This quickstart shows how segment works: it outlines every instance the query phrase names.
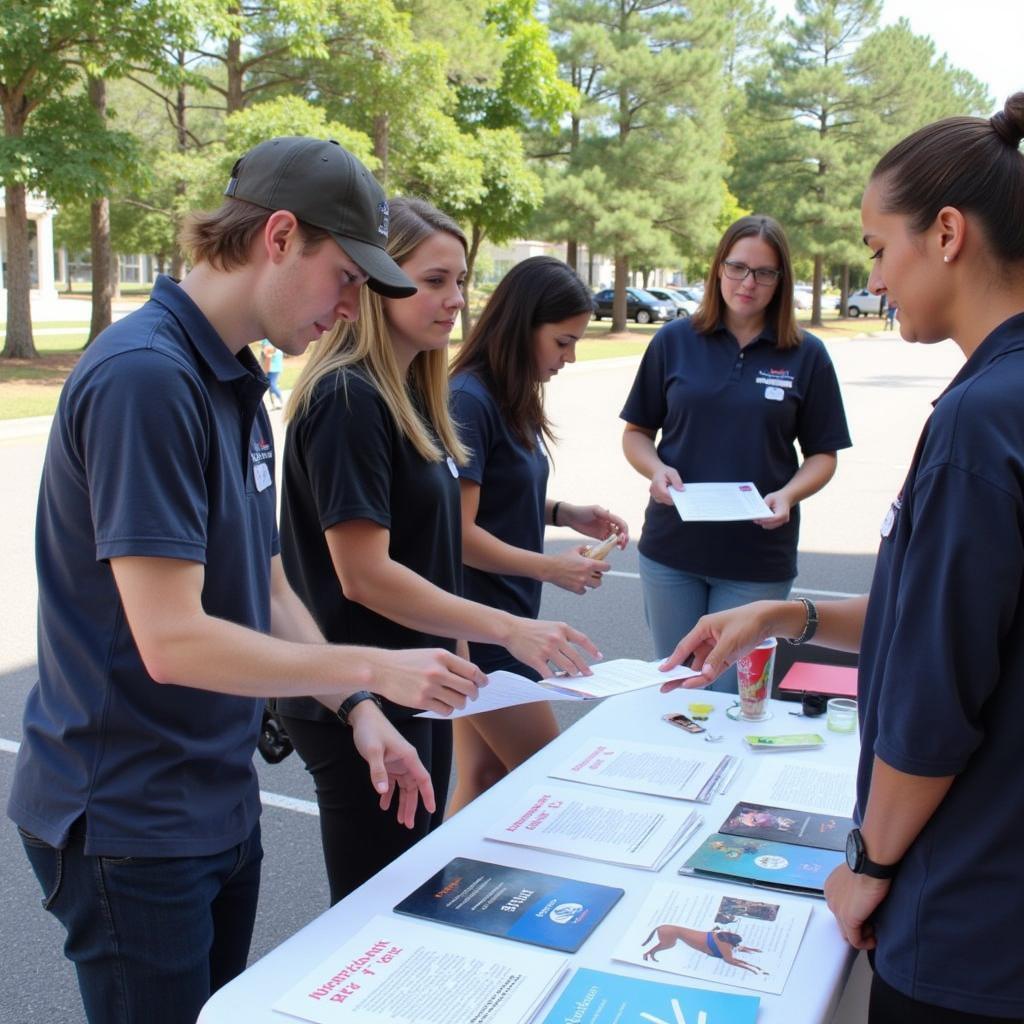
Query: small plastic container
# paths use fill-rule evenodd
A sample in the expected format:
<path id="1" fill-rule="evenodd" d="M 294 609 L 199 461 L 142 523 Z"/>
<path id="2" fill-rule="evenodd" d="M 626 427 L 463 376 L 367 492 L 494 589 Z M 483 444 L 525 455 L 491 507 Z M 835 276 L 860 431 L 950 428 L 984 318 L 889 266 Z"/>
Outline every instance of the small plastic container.
<path id="1" fill-rule="evenodd" d="M 827 710 L 827 728 L 831 731 L 838 733 L 853 733 L 857 727 L 857 718 L 858 706 L 856 700 L 845 698 L 833 698 L 828 701 Z"/>

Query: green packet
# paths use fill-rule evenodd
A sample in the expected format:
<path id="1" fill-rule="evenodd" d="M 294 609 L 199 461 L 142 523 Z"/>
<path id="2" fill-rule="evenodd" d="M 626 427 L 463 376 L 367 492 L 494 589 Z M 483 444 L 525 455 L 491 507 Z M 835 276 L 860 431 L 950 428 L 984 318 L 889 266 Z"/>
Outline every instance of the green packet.
<path id="1" fill-rule="evenodd" d="M 760 735 L 750 735 L 744 736 L 744 740 L 752 750 L 781 750 L 786 751 L 821 748 L 824 744 L 824 739 L 820 734 L 812 733 L 802 734 Z"/>

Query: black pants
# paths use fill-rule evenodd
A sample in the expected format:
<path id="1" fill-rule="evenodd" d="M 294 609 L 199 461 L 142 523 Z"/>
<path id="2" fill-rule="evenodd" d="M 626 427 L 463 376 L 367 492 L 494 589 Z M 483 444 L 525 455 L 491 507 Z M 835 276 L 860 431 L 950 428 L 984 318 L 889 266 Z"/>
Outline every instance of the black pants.
<path id="1" fill-rule="evenodd" d="M 289 737 L 314 780 L 331 904 L 338 902 L 443 822 L 452 760 L 452 731 L 450 722 L 410 718 L 394 722 L 399 732 L 414 746 L 432 778 L 437 808 L 432 816 L 419 804 L 414 829 L 407 829 L 396 820 L 397 794 L 393 798 L 392 808 L 386 812 L 379 810 L 379 798 L 370 781 L 368 767 L 354 746 L 350 729 L 339 722 L 311 721 L 281 715 Z"/>
<path id="2" fill-rule="evenodd" d="M 1020 1023 L 1020 1018 L 1003 1018 L 954 1010 L 914 1000 L 893 988 L 875 973 L 871 985 L 869 1005 L 868 1024 L 1009 1024 Z"/>

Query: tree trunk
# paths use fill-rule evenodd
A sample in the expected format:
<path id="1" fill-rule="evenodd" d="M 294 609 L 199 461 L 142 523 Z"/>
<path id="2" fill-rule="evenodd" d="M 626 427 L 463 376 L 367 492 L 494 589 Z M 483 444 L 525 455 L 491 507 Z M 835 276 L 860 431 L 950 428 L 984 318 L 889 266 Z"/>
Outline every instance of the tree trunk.
<path id="1" fill-rule="evenodd" d="M 823 323 L 822 319 L 821 298 L 823 275 L 824 255 L 817 252 L 814 257 L 811 327 L 821 327 Z"/>
<path id="2" fill-rule="evenodd" d="M 839 312 L 840 318 L 845 317 L 850 293 L 850 267 L 848 263 L 844 263 L 842 267 L 841 278 L 841 288 Z"/>
<path id="3" fill-rule="evenodd" d="M 177 149 L 179 153 L 185 153 L 188 147 L 187 116 L 187 97 L 184 85 L 179 85 L 176 96 L 175 111 L 175 125 L 177 140 Z M 181 225 L 180 216 L 172 213 L 171 218 L 174 229 L 175 244 L 171 259 L 170 276 L 174 279 L 180 281 L 184 275 L 185 259 L 177 240 Z M 175 182 L 175 194 L 180 197 L 186 193 L 187 183 L 180 179 Z M 184 50 L 178 50 L 177 61 L 180 71 L 186 67 L 186 54 Z"/>
<path id="4" fill-rule="evenodd" d="M 471 290 L 474 273 L 475 263 L 484 235 L 482 227 L 475 223 L 471 225 L 470 243 L 467 258 L 467 271 L 464 286 L 465 303 L 460 314 L 462 337 L 463 342 L 467 341 L 472 325 L 472 320 L 469 307 L 471 296 Z"/>
<path id="5" fill-rule="evenodd" d="M 110 226 L 109 198 L 105 196 L 92 201 L 90 212 L 90 238 L 92 273 L 91 297 L 92 301 L 91 321 L 86 347 L 111 323 L 112 317 L 111 303 L 113 290 L 111 270 L 112 258 Z M 99 117 L 101 123 L 105 125 L 107 101 L 105 80 L 90 76 L 88 82 L 88 93 L 91 106 Z"/>
<path id="6" fill-rule="evenodd" d="M 387 192 L 389 140 L 389 116 L 386 112 L 374 117 L 373 132 L 374 156 L 379 160 L 379 167 L 374 173 L 382 188 Z"/>
<path id="7" fill-rule="evenodd" d="M 30 302 L 30 260 L 28 222 L 26 204 L 26 187 L 18 184 L 5 184 L 5 207 L 7 250 L 7 264 L 4 282 L 7 293 L 7 321 L 5 341 L 2 356 L 6 358 L 34 358 L 38 356 L 33 339 Z"/>
<path id="8" fill-rule="evenodd" d="M 614 292 L 612 323 L 611 330 L 613 334 L 626 331 L 627 315 L 626 289 L 628 270 L 628 257 L 616 255 L 614 263 Z"/>
<path id="9" fill-rule="evenodd" d="M 244 103 L 242 55 L 241 36 L 228 39 L 225 57 L 225 64 L 227 75 L 227 82 L 226 113 L 230 114 L 243 110 Z"/>
<path id="10" fill-rule="evenodd" d="M 578 272 L 578 241 L 573 238 L 566 241 L 566 262 L 573 270 Z"/>

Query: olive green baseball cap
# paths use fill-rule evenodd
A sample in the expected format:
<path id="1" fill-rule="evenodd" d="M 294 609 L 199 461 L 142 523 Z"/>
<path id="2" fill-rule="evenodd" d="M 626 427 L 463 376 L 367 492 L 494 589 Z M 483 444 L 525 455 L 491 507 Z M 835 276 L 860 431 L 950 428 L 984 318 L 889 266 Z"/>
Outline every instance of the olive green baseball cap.
<path id="1" fill-rule="evenodd" d="M 301 221 L 327 231 L 369 278 L 368 287 L 387 297 L 400 298 L 414 295 L 416 287 L 386 251 L 389 220 L 388 202 L 378 182 L 358 159 L 334 141 L 300 137 L 278 137 L 259 144 L 236 161 L 224 195 L 274 211 L 287 210 Z"/>

